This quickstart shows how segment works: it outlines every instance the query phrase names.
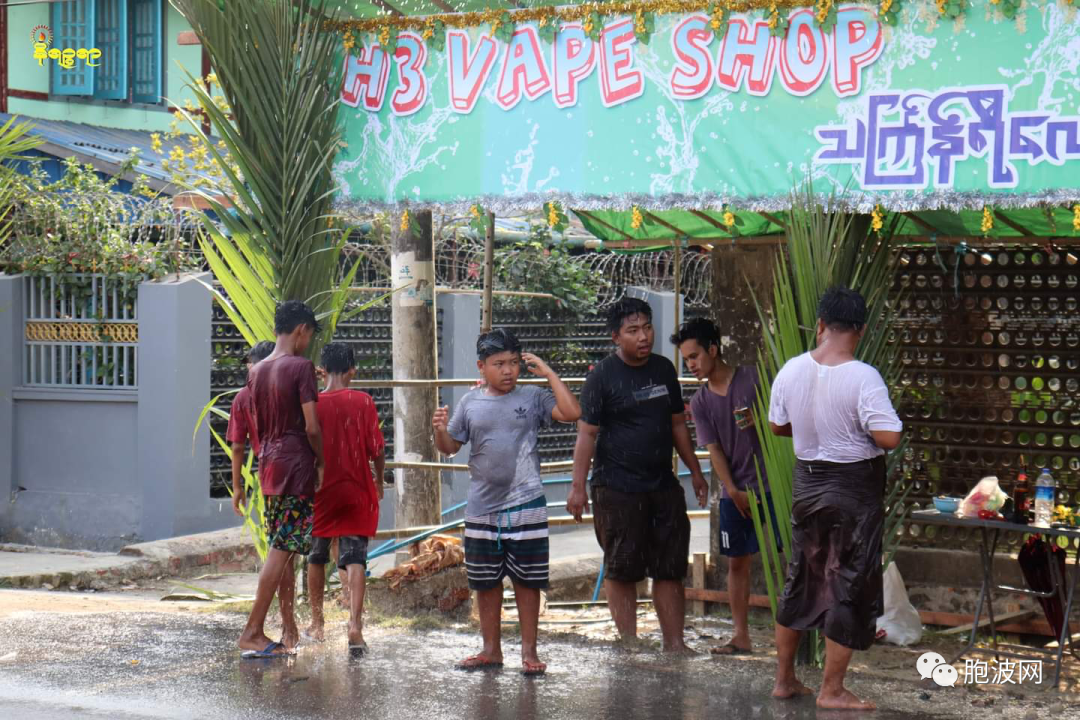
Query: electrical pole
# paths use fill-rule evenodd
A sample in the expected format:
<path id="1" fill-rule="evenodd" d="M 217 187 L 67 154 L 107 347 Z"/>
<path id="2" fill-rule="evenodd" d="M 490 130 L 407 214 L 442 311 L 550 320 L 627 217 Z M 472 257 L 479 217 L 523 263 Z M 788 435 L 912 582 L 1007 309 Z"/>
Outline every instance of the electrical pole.
<path id="1" fill-rule="evenodd" d="M 431 211 L 418 211 L 402 217 L 403 227 L 396 228 L 392 243 L 391 270 L 394 293 L 392 297 L 392 342 L 393 376 L 395 380 L 436 380 L 436 356 L 434 342 L 436 336 L 435 293 L 435 278 Z M 434 462 L 436 458 L 431 420 L 437 406 L 437 387 L 431 385 L 426 387 L 394 387 L 393 392 L 393 429 L 394 459 L 398 462 Z M 398 528 L 439 524 L 441 517 L 441 489 L 438 472 L 431 469 L 399 468 L 394 471 L 397 499 L 395 521 Z"/>

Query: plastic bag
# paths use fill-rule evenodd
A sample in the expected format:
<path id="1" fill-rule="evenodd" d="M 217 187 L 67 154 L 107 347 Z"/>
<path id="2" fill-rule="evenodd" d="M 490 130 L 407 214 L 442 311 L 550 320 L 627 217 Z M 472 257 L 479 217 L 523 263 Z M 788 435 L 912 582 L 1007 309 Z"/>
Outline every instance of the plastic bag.
<path id="1" fill-rule="evenodd" d="M 1007 499 L 1007 495 L 1000 489 L 998 478 L 993 475 L 982 479 L 968 494 L 962 502 L 959 509 L 959 515 L 963 517 L 977 518 L 980 510 L 999 511 Z"/>
<path id="2" fill-rule="evenodd" d="M 877 619 L 877 639 L 889 643 L 902 646 L 912 645 L 921 639 L 923 629 L 919 613 L 910 602 L 904 582 L 894 561 L 885 570 L 883 580 L 884 614 Z"/>

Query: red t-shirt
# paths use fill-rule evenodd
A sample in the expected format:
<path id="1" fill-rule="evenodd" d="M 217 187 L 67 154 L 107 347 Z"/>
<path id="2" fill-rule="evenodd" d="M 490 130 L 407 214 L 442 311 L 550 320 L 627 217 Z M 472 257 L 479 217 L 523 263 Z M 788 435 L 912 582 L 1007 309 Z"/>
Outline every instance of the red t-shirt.
<path id="1" fill-rule="evenodd" d="M 315 455 L 308 440 L 302 405 L 309 402 L 316 402 L 318 398 L 315 370 L 312 362 L 303 357 L 285 355 L 260 361 L 250 371 L 247 386 L 251 395 L 253 436 L 259 439 L 261 446 L 259 458 L 259 480 L 264 495 L 289 495 L 313 497 L 317 473 L 315 466 Z"/>
<path id="2" fill-rule="evenodd" d="M 228 426 L 226 433 L 226 441 L 230 443 L 246 443 L 250 440 L 251 446 L 256 456 L 259 456 L 260 446 L 258 438 L 254 431 L 252 418 L 253 410 L 249 388 L 245 386 L 239 390 L 235 396 L 230 409 Z"/>
<path id="3" fill-rule="evenodd" d="M 368 461 L 384 453 L 384 439 L 380 429 L 375 404 L 371 397 L 363 392 L 346 389 L 321 393 L 317 408 L 324 446 L 325 467 L 323 485 L 316 496 L 313 535 L 319 537 L 361 536 L 372 537 L 378 526 L 379 501 Z"/>

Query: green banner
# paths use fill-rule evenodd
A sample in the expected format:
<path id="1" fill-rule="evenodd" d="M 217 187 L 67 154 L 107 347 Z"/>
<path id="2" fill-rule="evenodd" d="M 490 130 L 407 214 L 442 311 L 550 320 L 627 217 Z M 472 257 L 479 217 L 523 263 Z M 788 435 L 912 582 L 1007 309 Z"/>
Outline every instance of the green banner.
<path id="1" fill-rule="evenodd" d="M 346 146 L 335 164 L 340 204 L 368 208 L 410 204 L 464 207 L 476 202 L 502 213 L 537 208 L 551 199 L 581 209 L 729 208 L 768 211 L 786 208 L 792 187 L 809 174 L 820 192 L 847 188 L 849 202 L 865 210 L 878 203 L 893 210 L 1069 205 L 1080 198 L 1080 21 L 1065 0 L 1027 1 L 1011 20 L 1000 13 L 1008 2 L 970 1 L 959 20 L 940 14 L 937 3 L 897 2 L 896 25 L 879 23 L 878 6 L 844 5 L 821 27 L 810 7 L 788 11 L 786 32 L 775 35 L 761 13 L 730 16 L 720 28 L 705 14 L 656 16 L 654 31 L 641 42 L 633 17 L 605 17 L 602 31 L 565 23 L 550 43 L 550 31 L 525 23 L 494 39 L 488 27 L 446 28 L 445 45 L 437 51 L 416 32 L 400 32 L 392 57 L 373 41 L 347 56 L 342 94 Z"/>

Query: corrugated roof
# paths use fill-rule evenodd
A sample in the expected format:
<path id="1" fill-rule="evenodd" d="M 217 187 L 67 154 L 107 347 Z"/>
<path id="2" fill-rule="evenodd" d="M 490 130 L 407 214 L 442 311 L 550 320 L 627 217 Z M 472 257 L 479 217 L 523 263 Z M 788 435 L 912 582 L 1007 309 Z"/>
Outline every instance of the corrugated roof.
<path id="1" fill-rule="evenodd" d="M 186 143 L 169 139 L 162 133 L 162 148 L 160 153 L 152 150 L 151 131 L 116 129 L 66 121 L 48 120 L 19 116 L 19 120 L 31 121 L 33 128 L 28 132 L 43 139 L 45 144 L 36 149 L 59 158 L 65 158 L 74 155 L 105 173 L 115 172 L 133 148 L 138 150 L 140 160 L 135 170 L 148 178 L 152 187 L 171 195 L 178 193 L 183 189 L 172 184 L 171 174 L 162 168 L 162 163 L 174 146 L 181 145 L 190 150 Z M 13 115 L 0 112 L 0 126 Z M 210 179 L 208 174 L 199 172 L 195 174 Z"/>

